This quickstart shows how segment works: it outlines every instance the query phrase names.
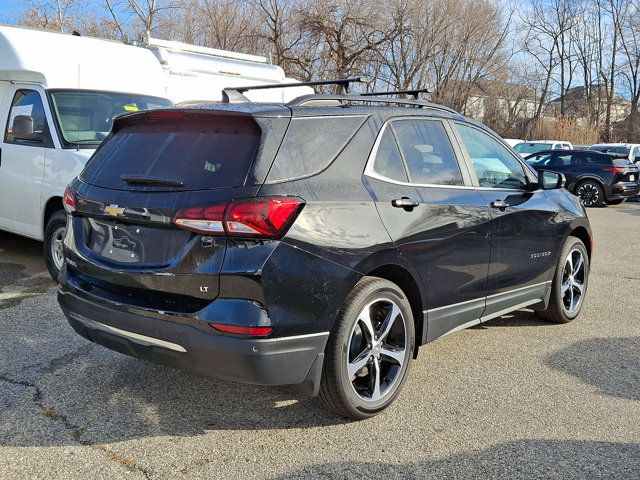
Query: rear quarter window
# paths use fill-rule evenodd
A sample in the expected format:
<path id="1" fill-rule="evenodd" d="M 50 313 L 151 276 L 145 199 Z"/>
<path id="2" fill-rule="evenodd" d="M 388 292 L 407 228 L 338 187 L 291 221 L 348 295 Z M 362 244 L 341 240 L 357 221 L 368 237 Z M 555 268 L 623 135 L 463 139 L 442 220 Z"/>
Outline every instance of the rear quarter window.
<path id="1" fill-rule="evenodd" d="M 141 185 L 131 185 L 122 181 L 121 175 L 145 175 L 168 180 L 183 182 L 182 190 L 199 190 L 240 186 L 244 184 L 259 147 L 261 130 L 251 117 L 212 116 L 208 118 L 154 121 L 126 126 L 111 135 L 89 161 L 80 178 L 88 183 L 102 187 L 128 190 L 141 189 Z"/>
<path id="2" fill-rule="evenodd" d="M 356 116 L 333 116 L 293 118 L 267 178 L 266 183 L 273 183 L 307 177 L 318 173 L 327 168 L 347 144 L 366 120 L 366 116 L 360 115 Z"/>

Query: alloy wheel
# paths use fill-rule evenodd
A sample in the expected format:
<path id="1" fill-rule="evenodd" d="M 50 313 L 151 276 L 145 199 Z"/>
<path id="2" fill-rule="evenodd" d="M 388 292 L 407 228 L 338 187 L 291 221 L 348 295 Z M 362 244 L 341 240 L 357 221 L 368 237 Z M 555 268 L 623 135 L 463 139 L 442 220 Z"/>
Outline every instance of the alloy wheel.
<path id="1" fill-rule="evenodd" d="M 583 252 L 577 249 L 572 249 L 565 262 L 562 276 L 561 293 L 563 308 L 567 315 L 574 316 L 579 309 L 584 296 L 586 283 L 586 269 Z"/>
<path id="2" fill-rule="evenodd" d="M 587 207 L 598 204 L 600 194 L 597 186 L 590 183 L 585 183 L 579 187 L 578 191 L 578 195 L 583 205 Z"/>
<path id="3" fill-rule="evenodd" d="M 64 246 L 63 244 L 66 227 L 63 226 L 56 229 L 53 234 L 51 240 L 50 249 L 51 247 L 51 257 L 53 261 L 55 268 L 59 270 L 61 269 L 64 263 Z"/>
<path id="4" fill-rule="evenodd" d="M 402 367 L 407 360 L 407 328 L 404 316 L 400 308 L 394 301 L 384 298 L 379 298 L 367 304 L 360 313 L 351 331 L 347 353 L 347 373 L 353 389 L 361 399 L 370 402 L 377 402 L 392 392 L 395 385 L 401 378 Z"/>

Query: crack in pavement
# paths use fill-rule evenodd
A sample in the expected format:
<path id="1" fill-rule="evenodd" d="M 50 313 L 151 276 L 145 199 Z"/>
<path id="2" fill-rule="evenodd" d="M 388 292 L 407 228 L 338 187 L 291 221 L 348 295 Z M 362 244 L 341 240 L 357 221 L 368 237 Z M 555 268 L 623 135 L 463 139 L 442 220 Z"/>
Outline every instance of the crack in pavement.
<path id="1" fill-rule="evenodd" d="M 60 357 L 55 358 L 49 361 L 47 365 L 41 369 L 38 371 L 43 374 L 51 374 L 71 364 L 75 360 L 80 357 L 88 355 L 94 348 L 96 344 L 88 343 L 71 352 L 66 353 Z"/>
<path id="2" fill-rule="evenodd" d="M 116 462 L 129 471 L 135 471 L 140 473 L 147 479 L 152 479 L 152 474 L 150 470 L 139 465 L 132 459 L 112 451 L 108 449 L 105 445 L 93 443 L 87 440 L 81 438 L 86 430 L 85 427 L 72 423 L 66 415 L 57 411 L 50 407 L 45 405 L 41 388 L 35 383 L 24 380 L 13 379 L 4 373 L 0 373 L 0 381 L 21 387 L 34 389 L 32 400 L 35 405 L 42 411 L 43 416 L 52 420 L 60 422 L 69 433 L 73 441 L 82 446 L 94 449 L 100 452 L 110 461 Z"/>
<path id="3" fill-rule="evenodd" d="M 594 272 L 593 270 L 588 273 L 592 276 L 593 275 L 606 277 L 613 278 L 628 280 L 640 280 L 640 277 L 626 276 L 624 276 L 619 274 L 611 273 L 606 273 Z"/>

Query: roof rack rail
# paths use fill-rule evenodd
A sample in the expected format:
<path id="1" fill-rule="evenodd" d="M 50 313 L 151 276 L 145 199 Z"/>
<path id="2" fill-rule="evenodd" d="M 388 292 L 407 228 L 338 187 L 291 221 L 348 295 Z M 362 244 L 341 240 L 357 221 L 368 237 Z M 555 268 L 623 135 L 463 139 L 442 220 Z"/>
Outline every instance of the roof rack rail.
<path id="1" fill-rule="evenodd" d="M 248 91 L 255 90 L 286 88 L 308 86 L 336 85 L 343 86 L 348 93 L 349 89 L 349 83 L 360 83 L 365 81 L 360 77 L 350 77 L 350 78 L 330 80 L 307 82 L 303 82 L 276 84 L 258 85 L 239 87 L 231 87 L 223 89 L 222 102 L 225 103 L 241 103 L 249 102 L 251 101 L 242 94 Z"/>
<path id="2" fill-rule="evenodd" d="M 419 100 L 419 93 L 432 93 L 428 89 L 424 88 L 422 89 L 416 89 L 402 90 L 390 91 L 368 92 L 359 94 L 362 96 L 374 96 L 395 95 L 404 94 L 408 95 L 413 96 L 415 100 Z"/>
<path id="3" fill-rule="evenodd" d="M 442 105 L 436 104 L 422 100 L 391 98 L 368 96 L 364 96 L 360 94 L 349 95 L 329 94 L 313 94 L 311 95 L 305 95 L 296 98 L 286 104 L 289 106 L 303 106 L 310 103 L 332 101 L 336 101 L 342 103 L 376 103 L 409 106 L 421 108 L 430 108 L 460 115 L 453 109 Z"/>

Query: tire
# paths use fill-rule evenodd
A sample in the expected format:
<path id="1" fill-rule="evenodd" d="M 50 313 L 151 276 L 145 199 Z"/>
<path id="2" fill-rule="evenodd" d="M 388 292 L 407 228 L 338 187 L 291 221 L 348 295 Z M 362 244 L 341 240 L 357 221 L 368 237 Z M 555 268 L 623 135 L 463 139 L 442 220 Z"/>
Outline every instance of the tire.
<path id="1" fill-rule="evenodd" d="M 60 271 L 64 263 L 64 259 L 62 249 L 62 243 L 66 229 L 67 218 L 64 210 L 60 210 L 51 215 L 45 228 L 43 244 L 44 254 L 46 266 L 51 277 L 57 282 Z"/>
<path id="2" fill-rule="evenodd" d="M 579 314 L 583 306 L 588 286 L 589 269 L 590 265 L 587 251 L 582 241 L 575 237 L 570 236 L 562 249 L 560 257 L 552 283 L 552 290 L 549 303 L 545 310 L 536 312 L 541 318 L 556 323 L 568 323 L 575 319 Z M 572 267 L 574 272 L 571 278 L 568 273 L 568 262 L 569 254 L 572 254 Z M 567 303 L 574 301 L 576 295 L 580 290 L 579 285 L 582 292 L 576 303 L 568 306 L 576 308 L 568 308 Z M 578 253 L 582 258 L 582 266 L 578 265 Z M 569 290 L 565 286 L 569 284 Z"/>
<path id="3" fill-rule="evenodd" d="M 583 206 L 588 207 L 601 207 L 604 200 L 604 191 L 600 183 L 595 180 L 585 180 L 576 187 L 575 195 L 579 197 Z"/>
<path id="4" fill-rule="evenodd" d="M 327 342 L 320 389 L 320 398 L 326 407 L 343 417 L 360 420 L 378 414 L 390 405 L 397 398 L 405 381 L 413 355 L 415 334 L 414 320 L 409 302 L 400 288 L 392 282 L 377 277 L 363 277 L 348 295 L 338 316 Z M 368 311 L 371 328 L 367 328 L 366 313 Z M 387 329 L 389 317 L 393 320 Z"/>
<path id="5" fill-rule="evenodd" d="M 627 199 L 618 199 L 616 200 L 610 200 L 606 202 L 609 205 L 619 205 L 623 203 Z"/>

